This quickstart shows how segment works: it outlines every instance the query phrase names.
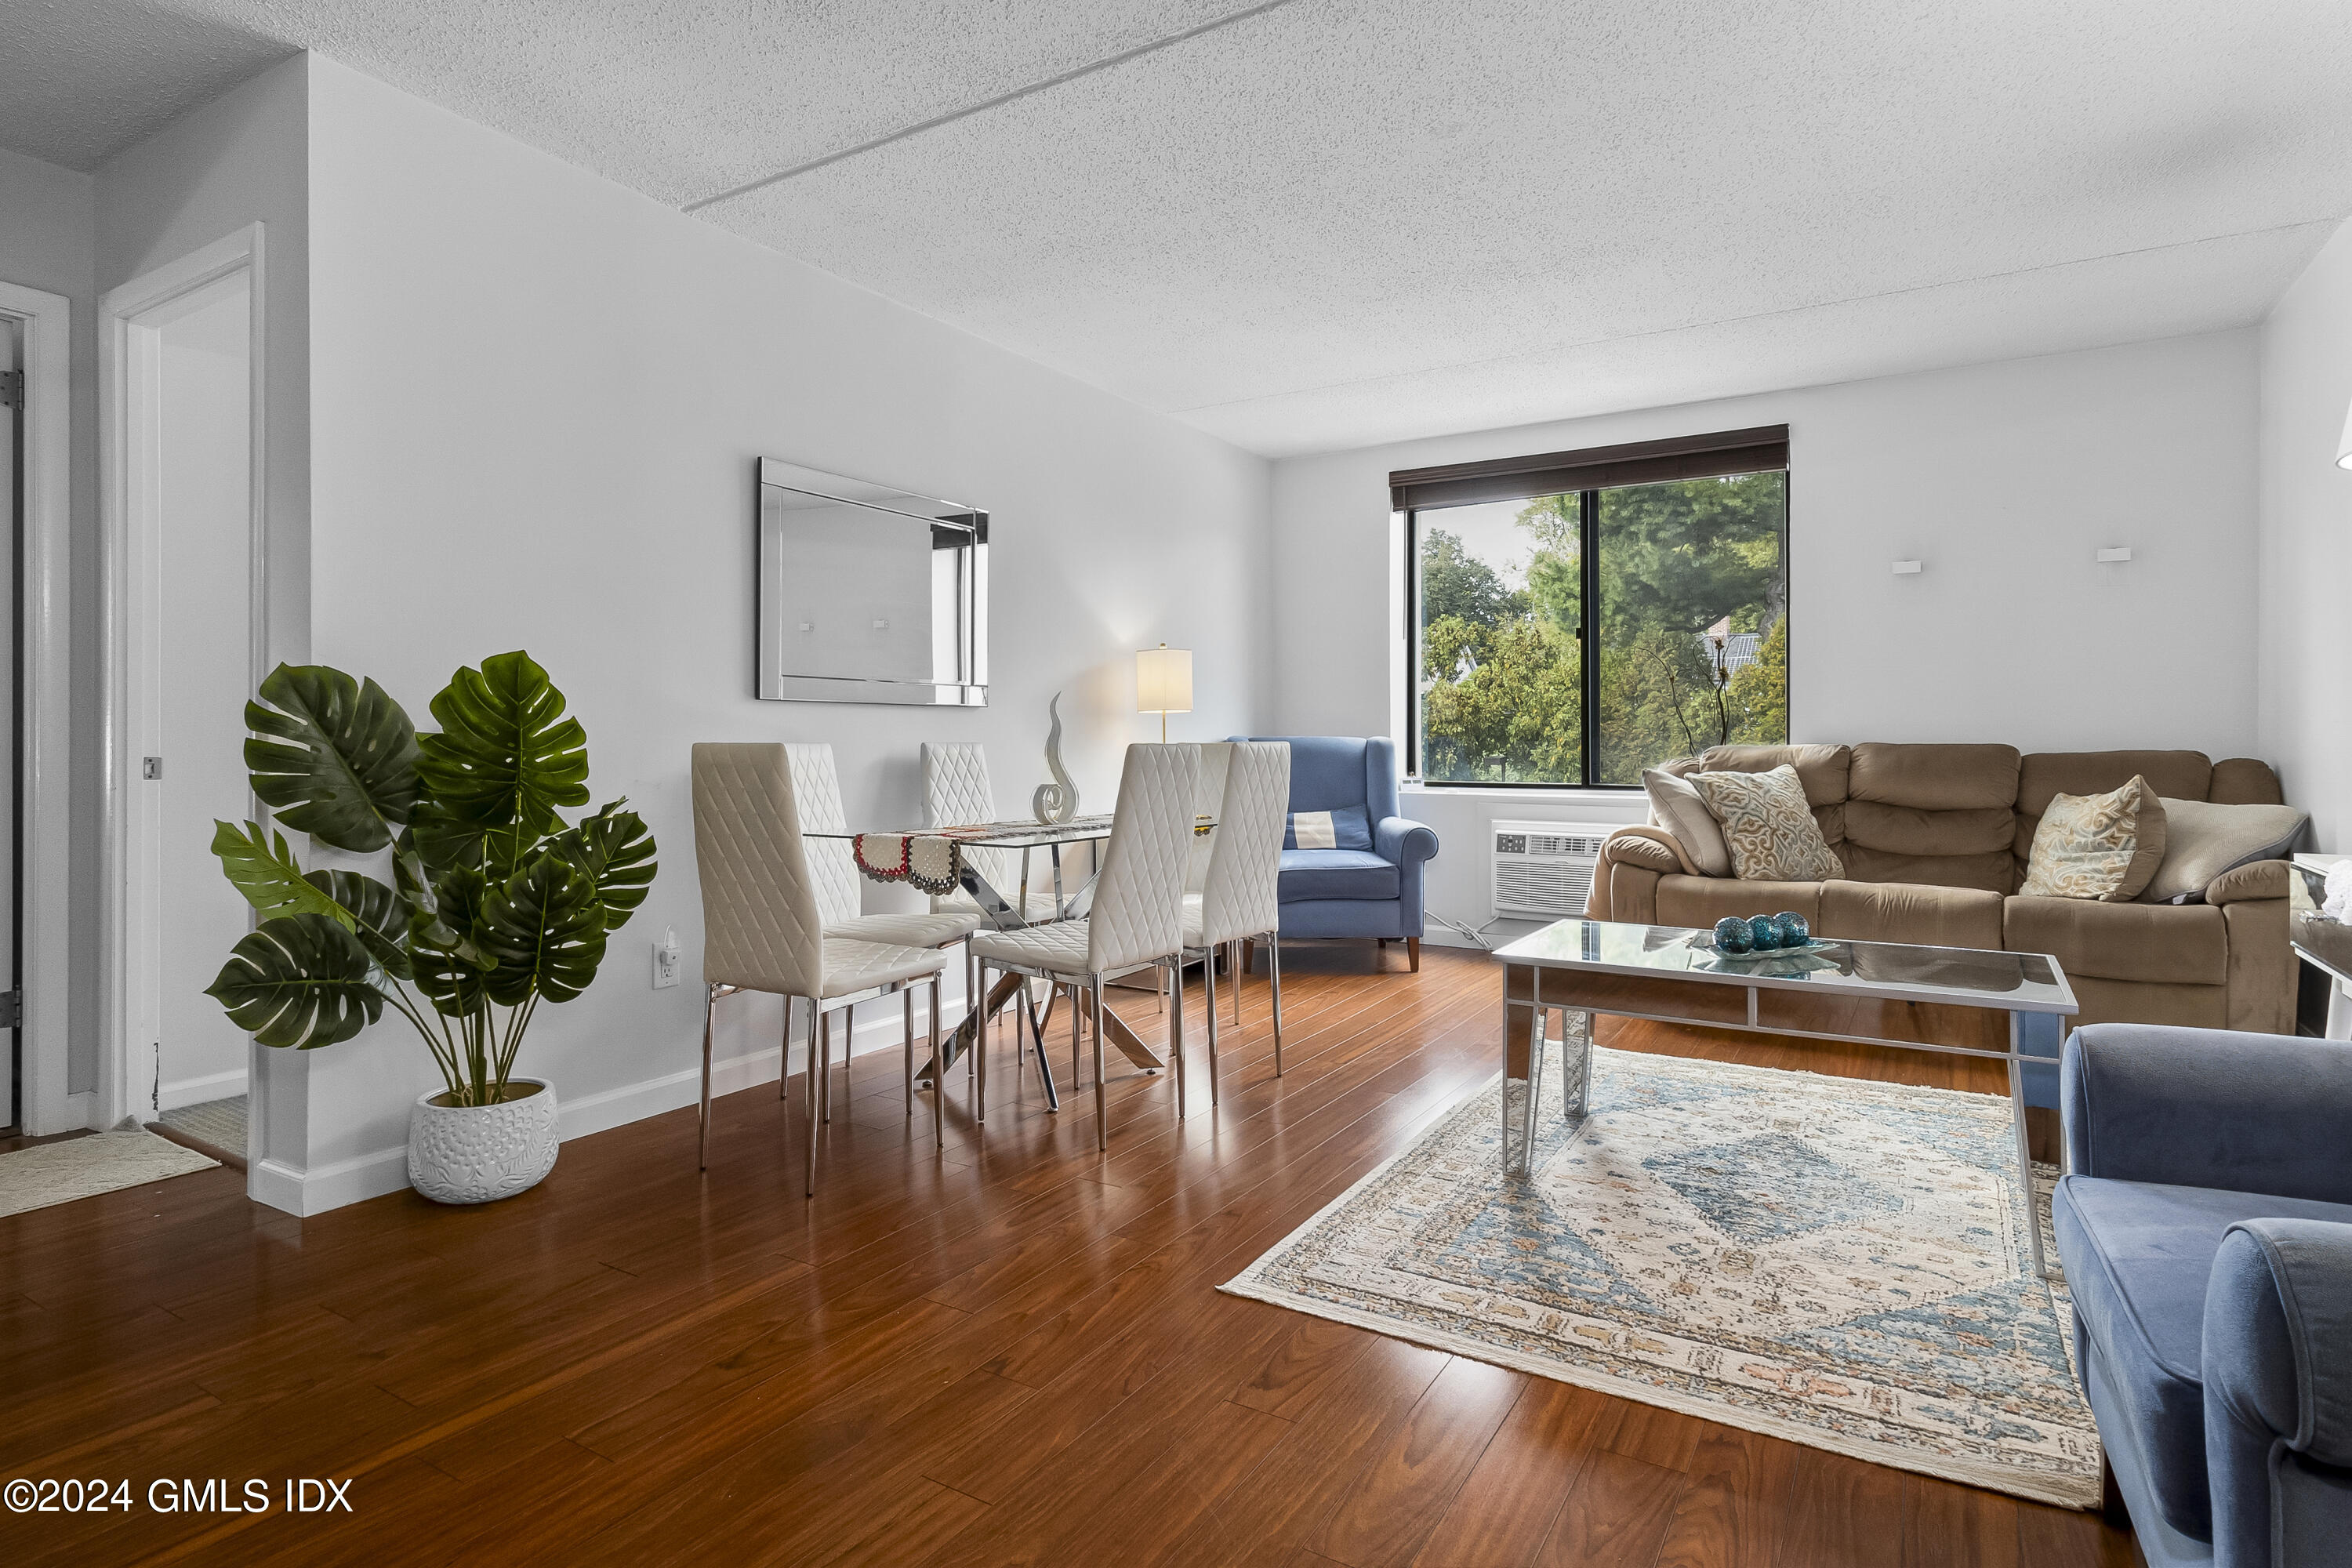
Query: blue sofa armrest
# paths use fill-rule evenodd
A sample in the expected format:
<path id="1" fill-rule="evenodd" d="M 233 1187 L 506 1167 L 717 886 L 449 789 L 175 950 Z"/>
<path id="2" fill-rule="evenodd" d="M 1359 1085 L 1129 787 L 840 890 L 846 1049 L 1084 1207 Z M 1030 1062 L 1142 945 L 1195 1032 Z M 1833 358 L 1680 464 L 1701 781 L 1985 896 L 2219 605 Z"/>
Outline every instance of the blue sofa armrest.
<path id="1" fill-rule="evenodd" d="M 2352 1226 L 2318 1220 L 2271 1218 L 2241 1222 L 2225 1232 L 2208 1283 L 2203 1322 L 2204 1419 L 2216 1563 L 2352 1563 Z"/>
<path id="2" fill-rule="evenodd" d="M 1433 858 L 1439 851 L 1439 841 L 1433 830 L 1425 825 L 1400 816 L 1380 818 L 1373 827 L 1373 849 L 1383 858 L 1401 867 Z"/>
<path id="3" fill-rule="evenodd" d="M 2106 1023 L 2084 1026 L 2069 1037 L 2062 1060 L 2060 1106 L 2070 1169 L 2079 1174 L 2335 1202 L 2352 1201 L 2352 1142 L 2343 1131 L 2352 1121 L 2352 1043 L 2169 1026 Z"/>

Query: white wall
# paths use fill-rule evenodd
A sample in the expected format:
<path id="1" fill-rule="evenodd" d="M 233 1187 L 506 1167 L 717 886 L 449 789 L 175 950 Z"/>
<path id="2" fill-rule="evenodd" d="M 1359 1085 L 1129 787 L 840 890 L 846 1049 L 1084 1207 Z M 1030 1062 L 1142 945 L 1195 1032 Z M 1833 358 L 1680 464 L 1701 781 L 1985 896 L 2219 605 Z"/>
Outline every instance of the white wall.
<path id="1" fill-rule="evenodd" d="M 95 338 L 90 327 L 95 302 L 95 183 L 92 177 L 0 149 L 0 280 L 68 297 L 71 315 L 70 544 L 68 554 L 68 614 L 79 626 L 85 605 L 95 605 L 97 501 Z M 96 725 L 69 721 L 68 966 L 68 1093 L 90 1095 L 98 1082 L 94 954 L 98 927 L 97 871 L 98 817 L 92 787 L 98 758 Z M 97 671 L 93 647 L 76 640 L 69 679 L 79 714 L 92 712 Z M 25 1043 L 28 1054 L 38 1043 L 28 1037 Z"/>
<path id="2" fill-rule="evenodd" d="M 2260 507 L 2261 746 L 2281 769 L 2290 800 L 2313 811 L 2316 847 L 2332 852 L 2352 847 L 2352 714 L 2345 700 L 2347 669 L 2352 669 L 2344 635 L 2352 592 L 2352 475 L 2334 466 L 2337 444 L 2352 398 L 2352 225 L 2339 230 L 2284 296 L 2262 329 Z"/>
<path id="3" fill-rule="evenodd" d="M 2254 513 L 2256 331 L 2244 330 L 1283 460 L 1275 466 L 1276 574 L 1285 591 L 1276 619 L 1277 733 L 1390 733 L 1401 647 L 1386 476 L 1393 469 L 1782 423 L 1790 427 L 1791 727 L 1795 741 L 2001 741 L 2027 750 L 2186 747 L 2231 757 L 2256 748 Z M 1586 821 L 1639 820 L 1640 808 L 1622 796 L 1427 792 L 1409 800 L 1447 846 L 1429 875 L 1429 908 L 1475 926 L 1489 914 L 1483 829 L 1492 816 Z M 2135 549 L 2130 565 L 2099 567 L 2094 551 L 2115 544 Z M 1894 577 L 1891 561 L 1924 560 L 1918 576 Z"/>
<path id="4" fill-rule="evenodd" d="M 1196 649 L 1198 712 L 1175 723 L 1181 736 L 1214 737 L 1261 723 L 1269 469 L 1261 461 L 314 57 L 310 125 L 313 626 L 319 659 L 379 679 L 416 715 L 457 664 L 521 646 L 549 668 L 587 729 L 596 799 L 625 795 L 648 816 L 662 847 L 662 875 L 586 998 L 540 1013 L 521 1064 L 559 1082 L 572 1134 L 690 1101 L 700 1037 L 699 915 L 688 783 L 688 748 L 698 740 L 829 740 L 854 816 L 867 822 L 919 821 L 919 742 L 972 738 L 987 743 L 1001 811 L 1019 815 L 1041 781 L 1046 699 L 1062 690 L 1066 756 L 1088 807 L 1108 806 L 1125 743 L 1157 736 L 1157 721 L 1133 713 L 1133 649 L 1162 641 Z M 761 703 L 753 698 L 754 461 L 762 454 L 985 506 L 992 512 L 992 707 L 977 711 Z M 310 1166 L 337 1200 L 398 1184 L 409 1100 L 436 1079 L 406 1026 L 389 1023 L 311 1063 Z M 776 1005 L 751 998 L 722 1003 L 721 1058 L 753 1058 L 736 1078 L 772 1077 Z M 685 985 L 650 991 L 648 944 L 674 924 L 689 956 Z"/>

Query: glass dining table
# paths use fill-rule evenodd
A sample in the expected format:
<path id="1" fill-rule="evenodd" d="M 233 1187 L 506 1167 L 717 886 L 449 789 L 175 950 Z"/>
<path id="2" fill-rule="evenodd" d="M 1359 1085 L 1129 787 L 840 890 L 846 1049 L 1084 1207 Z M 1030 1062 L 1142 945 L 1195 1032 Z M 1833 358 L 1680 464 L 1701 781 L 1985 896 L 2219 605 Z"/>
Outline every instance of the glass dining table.
<path id="1" fill-rule="evenodd" d="M 998 930 L 1011 930 L 1087 914 L 1115 817 L 1104 813 L 1054 824 L 1012 821 L 939 827 L 803 832 L 807 837 L 850 841 L 853 863 L 871 881 L 910 884 L 939 895 L 960 887 Z M 1027 1016 L 1033 1049 L 1050 1109 L 1059 1110 L 1059 1093 L 1045 1053 L 1044 1037 L 1056 1000 L 1050 989 L 1041 1008 L 1024 976 L 1003 974 L 991 986 L 982 1006 L 968 1010 L 966 1018 L 941 1041 L 939 1057 L 920 1069 L 919 1080 L 927 1082 L 975 1045 L 982 1024 L 1017 1004 Z M 1104 1009 L 1104 1042 L 1149 1072 L 1166 1068 L 1167 1059 L 1108 1008 Z M 992 882 L 973 850 L 1020 853 L 1018 878 L 1010 893 Z M 1050 866 L 1048 887 L 1033 889 L 1034 857 L 1043 850 Z M 1065 851 L 1087 846 L 1083 878 L 1066 861 Z M 1214 828 L 1215 817 L 1202 816 L 1193 821 L 1196 837 Z M 868 849 L 877 845 L 888 847 L 877 858 L 889 868 L 878 869 Z"/>

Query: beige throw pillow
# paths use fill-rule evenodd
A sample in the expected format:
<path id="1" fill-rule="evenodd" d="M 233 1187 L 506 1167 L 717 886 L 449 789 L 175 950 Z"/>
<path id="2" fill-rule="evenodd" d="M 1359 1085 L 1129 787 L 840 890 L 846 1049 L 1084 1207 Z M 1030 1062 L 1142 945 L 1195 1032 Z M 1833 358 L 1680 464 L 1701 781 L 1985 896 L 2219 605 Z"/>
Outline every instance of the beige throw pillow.
<path id="1" fill-rule="evenodd" d="M 2225 871 L 2259 860 L 2288 858 L 2302 837 L 2309 814 L 2287 805 L 2225 804 L 2166 799 L 2162 804 L 2168 822 L 2168 837 L 2158 871 L 2137 898 L 2142 902 L 2202 902 L 2204 888 Z"/>
<path id="2" fill-rule="evenodd" d="M 2143 776 L 2137 776 L 2114 791 L 2094 795 L 2055 795 L 2041 818 L 2034 836 L 2021 895 L 2119 902 L 2137 898 L 2164 860 L 2168 837 L 2166 811 Z"/>
<path id="3" fill-rule="evenodd" d="M 1690 779 L 1720 826 L 1737 878 L 1746 880 L 1813 881 L 1843 877 L 1843 866 L 1825 841 L 1794 768 L 1785 763 L 1766 773 L 1719 772 L 1693 774 Z"/>
<path id="4" fill-rule="evenodd" d="M 1673 835 L 1697 875 L 1727 879 L 1734 874 L 1730 851 L 1720 826 L 1697 789 L 1685 777 L 1653 769 L 1643 771 L 1641 777 L 1650 803 L 1653 823 Z"/>

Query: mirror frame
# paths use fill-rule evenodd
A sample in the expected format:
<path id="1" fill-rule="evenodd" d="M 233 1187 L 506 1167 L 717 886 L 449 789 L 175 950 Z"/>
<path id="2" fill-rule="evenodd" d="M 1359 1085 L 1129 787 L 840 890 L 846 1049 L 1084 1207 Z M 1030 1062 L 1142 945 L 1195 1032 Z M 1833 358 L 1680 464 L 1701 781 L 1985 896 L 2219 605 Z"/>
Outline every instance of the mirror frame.
<path id="1" fill-rule="evenodd" d="M 776 458 L 761 458 L 757 461 L 753 512 L 755 538 L 755 694 L 762 700 L 971 707 L 987 706 L 988 552 L 990 514 L 969 504 L 925 496 Z M 770 577 L 790 566 L 773 553 L 765 520 L 765 496 L 772 487 L 872 510 L 889 518 L 930 526 L 936 538 L 942 530 L 970 537 L 964 568 L 959 572 L 956 608 L 961 626 L 958 654 L 961 679 L 912 680 L 878 677 L 794 675 L 781 669 L 780 628 L 770 624 Z"/>

